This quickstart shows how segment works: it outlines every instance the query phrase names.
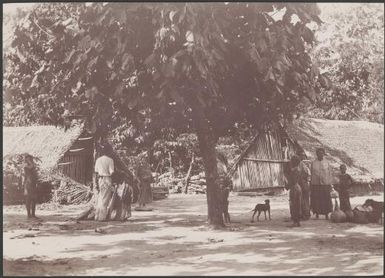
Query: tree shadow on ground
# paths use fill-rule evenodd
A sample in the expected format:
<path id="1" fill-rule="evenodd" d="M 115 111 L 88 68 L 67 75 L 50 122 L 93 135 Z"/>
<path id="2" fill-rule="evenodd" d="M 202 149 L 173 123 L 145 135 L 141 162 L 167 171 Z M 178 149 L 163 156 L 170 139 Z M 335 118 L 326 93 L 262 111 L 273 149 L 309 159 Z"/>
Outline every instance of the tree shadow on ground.
<path id="1" fill-rule="evenodd" d="M 105 222 L 85 221 L 71 223 L 73 230 L 46 230 L 41 233 L 37 232 L 37 239 L 45 235 L 65 242 L 77 238 L 80 243 L 60 250 L 56 257 L 30 257 L 19 259 L 3 259 L 3 265 L 6 275 L 168 275 L 350 275 L 381 274 L 383 255 L 383 226 L 372 224 L 366 226 L 349 223 L 334 224 L 324 220 L 310 220 L 302 223 L 302 228 L 288 229 L 284 221 L 287 211 L 282 209 L 276 210 L 274 220 L 250 223 L 249 215 L 235 215 L 233 224 L 222 230 L 212 230 L 206 226 L 206 216 L 200 214 L 193 200 L 170 200 L 160 203 L 157 211 L 138 213 L 127 222 Z M 66 218 L 47 216 L 44 220 L 47 225 Z M 95 227 L 105 229 L 105 234 L 94 233 Z M 8 216 L 15 220 L 16 215 Z"/>

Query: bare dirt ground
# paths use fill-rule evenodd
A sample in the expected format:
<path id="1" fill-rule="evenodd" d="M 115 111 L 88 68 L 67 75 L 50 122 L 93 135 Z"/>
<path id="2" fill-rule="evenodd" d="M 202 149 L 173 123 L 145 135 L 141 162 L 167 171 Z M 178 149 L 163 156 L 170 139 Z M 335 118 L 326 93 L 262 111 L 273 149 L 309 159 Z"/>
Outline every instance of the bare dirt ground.
<path id="1" fill-rule="evenodd" d="M 4 243 L 4 254 L 3 265 L 4 275 L 40 276 L 45 275 L 348 275 L 383 275 L 383 226 L 378 224 L 359 225 L 350 223 L 334 224 L 322 219 L 303 222 L 301 228 L 288 228 L 288 199 L 287 195 L 270 197 L 272 209 L 272 221 L 265 221 L 263 216 L 260 222 L 250 223 L 253 205 L 264 201 L 265 197 L 230 196 L 230 210 L 233 223 L 224 230 L 211 230 L 206 225 L 206 200 L 204 195 L 172 195 L 167 199 L 152 203 L 154 210 L 149 212 L 134 211 L 131 219 L 126 222 L 105 222 L 83 221 L 79 223 L 69 219 L 83 210 L 80 206 L 38 207 L 37 214 L 41 217 L 41 221 L 27 221 L 23 206 L 12 206 L 4 207 L 3 231 Z M 367 197 L 356 197 L 351 200 L 352 206 L 362 204 Z M 371 197 L 376 200 L 383 200 L 383 195 Z"/>

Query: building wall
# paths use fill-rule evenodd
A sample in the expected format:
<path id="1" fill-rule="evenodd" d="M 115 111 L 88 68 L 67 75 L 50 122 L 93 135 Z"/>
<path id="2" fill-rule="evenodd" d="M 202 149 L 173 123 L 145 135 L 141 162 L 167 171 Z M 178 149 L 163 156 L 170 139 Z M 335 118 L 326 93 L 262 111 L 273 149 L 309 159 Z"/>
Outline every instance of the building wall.
<path id="1" fill-rule="evenodd" d="M 60 172 L 78 182 L 84 184 L 92 182 L 93 169 L 94 165 L 93 152 L 94 148 L 93 139 L 82 140 L 85 138 L 91 137 L 87 133 L 83 133 L 79 138 L 71 147 L 61 159 L 58 164 L 59 170 Z"/>
<path id="2" fill-rule="evenodd" d="M 294 153 L 296 149 L 295 145 L 281 134 L 275 131 L 268 131 L 259 134 L 251 147 L 239 162 L 232 178 L 234 191 L 247 191 L 284 186 L 284 169 L 287 162 Z"/>

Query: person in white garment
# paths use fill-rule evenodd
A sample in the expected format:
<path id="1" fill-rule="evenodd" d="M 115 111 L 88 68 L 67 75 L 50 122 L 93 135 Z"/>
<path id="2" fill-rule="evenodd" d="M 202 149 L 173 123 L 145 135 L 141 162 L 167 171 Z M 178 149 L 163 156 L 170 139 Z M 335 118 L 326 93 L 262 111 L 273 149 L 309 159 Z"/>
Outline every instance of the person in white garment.
<path id="1" fill-rule="evenodd" d="M 112 175 L 114 172 L 114 162 L 111 157 L 111 148 L 108 147 L 108 145 L 104 145 L 101 150 L 100 157 L 96 160 L 95 165 L 95 172 L 97 175 L 97 186 L 98 194 L 96 202 L 95 220 L 102 221 L 107 220 L 109 212 L 108 207 L 110 201 L 113 194 Z"/>

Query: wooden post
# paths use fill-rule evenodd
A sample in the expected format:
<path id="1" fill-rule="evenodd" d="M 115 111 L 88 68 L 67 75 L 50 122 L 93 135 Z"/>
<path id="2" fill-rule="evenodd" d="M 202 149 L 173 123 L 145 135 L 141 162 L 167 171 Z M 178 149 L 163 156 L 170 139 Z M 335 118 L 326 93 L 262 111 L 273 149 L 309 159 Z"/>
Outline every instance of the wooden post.
<path id="1" fill-rule="evenodd" d="M 96 172 L 95 174 L 94 167 L 97 157 L 96 158 L 97 154 L 96 148 L 97 146 L 97 140 L 98 139 L 94 138 L 93 143 L 93 152 L 92 169 L 92 187 L 91 189 L 94 193 L 94 189 L 96 189 L 97 179 Z"/>
<path id="2" fill-rule="evenodd" d="M 193 152 L 192 157 L 189 168 L 187 174 L 185 178 L 185 184 L 186 182 L 185 188 L 185 192 L 187 195 L 188 189 L 188 188 L 190 180 L 192 168 L 195 160 L 195 155 Z"/>
<path id="3" fill-rule="evenodd" d="M 169 162 L 170 164 L 169 169 L 171 170 L 169 170 L 173 178 L 174 176 L 174 170 L 172 164 L 172 159 L 171 152 L 168 152 L 169 156 Z"/>

